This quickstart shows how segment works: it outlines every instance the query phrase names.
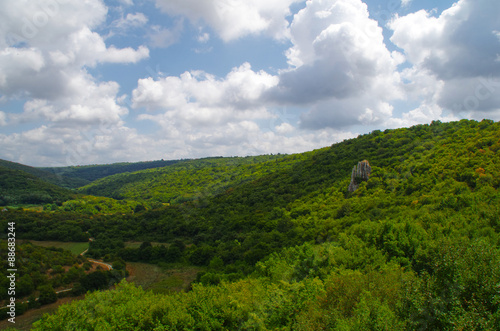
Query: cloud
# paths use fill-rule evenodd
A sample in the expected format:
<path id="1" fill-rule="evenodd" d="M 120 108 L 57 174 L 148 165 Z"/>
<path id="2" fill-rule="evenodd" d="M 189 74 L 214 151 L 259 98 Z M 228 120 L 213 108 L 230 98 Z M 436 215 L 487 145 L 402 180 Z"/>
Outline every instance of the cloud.
<path id="1" fill-rule="evenodd" d="M 374 20 L 370 19 L 366 4 L 356 0 L 340 0 L 318 1 L 308 1 L 305 8 L 296 14 L 291 25 L 291 39 L 293 46 L 286 52 L 290 68 L 281 72 L 279 76 L 279 84 L 267 93 L 268 99 L 281 103 L 309 105 L 312 109 L 301 117 L 302 128 L 315 129 L 327 127 L 339 128 L 368 122 L 379 123 L 386 117 L 391 115 L 388 104 L 389 100 L 401 98 L 400 81 L 397 66 L 401 61 L 401 55 L 397 53 L 391 54 L 384 44 L 382 30 Z"/>
<path id="2" fill-rule="evenodd" d="M 186 17 L 194 24 L 198 24 L 202 22 L 212 27 L 221 38 L 226 42 L 240 38 L 244 36 L 259 34 L 263 33 L 277 39 L 285 39 L 288 35 L 287 29 L 288 23 L 286 16 L 290 15 L 290 5 L 297 2 L 301 2 L 303 0 L 276 0 L 272 1 L 262 0 L 251 1 L 239 0 L 228 1 L 224 0 L 209 0 L 205 1 L 189 0 L 156 0 L 156 5 L 165 13 L 172 16 L 180 15 Z"/>
<path id="3" fill-rule="evenodd" d="M 444 108 L 451 110 L 455 113 L 467 117 L 487 117 L 492 116 L 496 118 L 500 115 L 500 77 L 496 77 L 492 76 L 469 78 L 460 78 L 448 80 L 443 84 L 443 88 L 438 99 L 438 104 Z"/>
<path id="4" fill-rule="evenodd" d="M 163 77 L 156 80 L 149 78 L 138 80 L 138 86 L 132 93 L 132 101 L 135 108 L 143 107 L 150 110 L 180 110 L 188 108 L 200 108 L 213 109 L 227 108 L 233 110 L 245 110 L 260 106 L 262 93 L 278 83 L 278 78 L 263 71 L 254 72 L 248 62 L 244 64 L 231 70 L 224 79 L 218 79 L 214 76 L 202 71 L 193 71 L 184 73 L 178 77 L 174 76 Z"/>
<path id="5" fill-rule="evenodd" d="M 143 13 L 139 13 L 131 14 L 133 13 L 128 13 L 126 17 L 122 17 L 116 21 L 115 21 L 113 25 L 117 27 L 118 29 L 127 30 L 127 29 L 141 27 L 147 24 L 148 20 L 148 19 Z"/>
<path id="6" fill-rule="evenodd" d="M 85 27 L 91 30 L 106 22 L 107 9 L 101 1 L 94 0 L 92 1 L 70 2 L 63 0 L 42 0 L 37 2 L 30 1 L 0 2 L 0 48 L 11 47 L 28 44 L 32 47 L 41 48 L 50 47 L 55 50 L 65 43 L 65 36 L 71 35 Z"/>
<path id="7" fill-rule="evenodd" d="M 125 15 L 121 7 L 110 13 L 102 0 L 71 2 L 64 0 L 42 0 L 35 2 L 0 3 L 0 99 L 4 105 L 15 100 L 24 100 L 24 108 L 14 113 L 4 107 L 0 113 L 0 126 L 29 123 L 30 130 L 0 135 L 0 157 L 35 165 L 60 165 L 199 157 L 214 155 L 246 155 L 301 152 L 328 145 L 357 135 L 353 128 L 379 128 L 409 126 L 438 119 L 444 121 L 464 118 L 500 117 L 500 5 L 494 0 L 462 0 L 441 13 L 421 11 L 393 19 L 388 26 L 393 33 L 391 39 L 400 51 L 390 52 L 385 44 L 382 28 L 369 15 L 367 5 L 360 0 L 309 0 L 294 16 L 290 16 L 290 6 L 299 0 L 255 1 L 231 0 L 155 0 L 157 8 L 174 18 L 174 24 L 168 28 L 157 21 L 158 17 L 145 11 L 148 6 L 138 6 Z M 246 36 L 272 38 L 288 50 L 284 53 L 287 63 L 272 73 L 252 69 L 251 63 L 243 63 L 221 76 L 212 75 L 209 70 L 187 70 L 179 76 L 160 73 L 153 78 L 140 79 L 131 93 L 122 91 L 119 82 L 100 80 L 102 65 L 136 63 L 149 57 L 151 46 L 154 59 L 160 59 L 161 49 L 178 42 L 185 31 L 192 33 L 189 47 L 204 46 L 216 56 L 224 44 L 212 43 L 201 45 L 218 36 L 226 43 Z M 112 45 L 109 40 L 118 40 L 132 32 L 144 33 L 144 46 Z M 185 28 L 184 21 L 189 21 L 194 27 Z M 115 32 L 121 36 L 115 39 L 108 38 Z M 408 6 L 412 1 L 401 1 L 402 6 Z M 126 125 L 136 125 L 143 133 Z M 108 37 L 101 36 L 102 31 L 108 31 Z M 131 7 L 132 1 L 122 0 Z"/>
<path id="8" fill-rule="evenodd" d="M 404 7 L 409 7 L 413 0 L 401 0 L 401 6 Z"/>
<path id="9" fill-rule="evenodd" d="M 78 94 L 78 90 L 68 88 L 76 76 L 85 72 L 79 69 L 85 66 L 92 67 L 99 63 L 135 63 L 149 56 L 149 51 L 144 45 L 135 50 L 131 48 L 119 49 L 113 46 L 107 47 L 102 37 L 91 29 L 104 22 L 107 11 L 100 1 L 75 2 L 60 4 L 54 0 L 27 4 L 19 2 L 9 4 L 8 8 L 0 8 L 6 22 L 13 23 L 8 28 L 0 30 L 0 93 L 8 97 L 14 97 L 19 95 L 50 100 L 66 96 L 66 94 Z M 16 43 L 15 39 L 9 38 L 14 34 L 21 36 L 19 40 L 23 40 L 23 44 Z"/>
<path id="10" fill-rule="evenodd" d="M 199 157 L 213 155 L 252 155 L 274 153 L 290 153 L 305 151 L 332 143 L 353 136 L 351 132 L 326 128 L 314 132 L 300 129 L 288 121 L 296 118 L 284 110 L 280 111 L 271 109 L 264 94 L 278 84 L 279 78 L 262 71 L 253 71 L 249 63 L 245 63 L 232 69 L 225 77 L 219 78 L 202 71 L 185 72 L 179 76 L 141 79 L 132 94 L 132 106 L 136 109 L 145 108 L 149 113 L 139 115 L 137 119 L 155 123 L 160 129 L 149 137 L 155 149 L 168 151 L 170 158 Z"/>
<path id="11" fill-rule="evenodd" d="M 147 78 L 138 81 L 138 87 L 132 92 L 132 104 L 135 109 L 144 108 L 150 113 L 138 115 L 138 119 L 155 123 L 160 129 L 149 137 L 156 147 L 162 145 L 163 150 L 169 151 L 171 158 L 217 155 L 250 155 L 304 151 L 331 143 L 352 134 L 329 129 L 314 133 L 301 130 L 288 122 L 287 114 L 270 110 L 263 99 L 263 94 L 278 83 L 278 78 L 263 71 L 254 72 L 248 62 L 234 68 L 222 79 L 201 71 L 186 72 L 178 76 L 161 77 L 157 79 Z"/>
<path id="12" fill-rule="evenodd" d="M 300 124 L 302 128 L 311 129 L 315 130 L 319 128 L 325 128 L 327 127 L 340 129 L 350 127 L 356 125 L 383 125 L 385 121 L 392 117 L 393 113 L 393 107 L 388 103 L 374 100 L 367 96 L 364 97 L 340 100 L 333 99 L 317 103 L 311 107 L 309 111 L 302 114 Z"/>
<path id="13" fill-rule="evenodd" d="M 101 35 L 91 30 L 106 21 L 107 9 L 100 1 L 72 2 L 48 0 L 34 3 L 16 2 L 0 9 L 3 20 L 11 25 L 0 30 L 0 93 L 5 98 L 27 98 L 23 113 L 13 116 L 14 120 L 23 121 L 38 118 L 55 122 L 64 122 L 75 126 L 82 122 L 91 123 L 115 121 L 119 123 L 119 117 L 128 113 L 126 109 L 118 105 L 116 99 L 119 87 L 116 82 L 99 82 L 87 72 L 86 67 L 93 67 L 102 63 L 135 63 L 150 56 L 148 47 L 142 46 L 135 49 L 129 47 L 121 48 L 106 45 Z M 134 15 L 131 20 L 141 19 L 140 15 Z M 11 38 L 15 33 L 19 38 Z"/>
<path id="14" fill-rule="evenodd" d="M 151 142 L 137 135 L 136 130 L 119 125 L 110 125 L 104 124 L 97 126 L 82 126 L 78 128 L 59 126 L 51 126 L 43 125 L 37 128 L 18 133 L 7 135 L 0 134 L 0 145 L 3 146 L 0 152 L 0 158 L 12 160 L 30 165 L 41 166 L 62 166 L 82 164 L 93 164 L 106 162 L 117 162 L 148 159 L 144 146 Z"/>
<path id="15" fill-rule="evenodd" d="M 7 125 L 6 113 L 2 111 L 0 111 L 0 126 L 4 126 Z"/>
<path id="16" fill-rule="evenodd" d="M 91 124 L 95 125 L 105 123 L 121 123 L 121 116 L 128 114 L 128 109 L 117 104 L 117 96 L 119 85 L 115 82 L 104 82 L 98 83 L 93 80 L 91 76 L 85 73 L 80 73 L 79 75 L 75 75 L 73 79 L 67 82 L 77 93 L 72 94 L 71 97 L 60 98 L 50 101 L 46 99 L 33 99 L 25 103 L 23 113 L 16 115 L 12 115 L 12 121 L 23 122 L 41 120 L 49 121 L 57 125 L 64 125 L 67 127 L 78 127 Z"/>
<path id="17" fill-rule="evenodd" d="M 206 32 L 202 33 L 200 30 L 200 33 L 198 37 L 197 38 L 198 42 L 203 43 L 204 43 L 208 42 L 210 38 L 210 34 Z"/>
<path id="18" fill-rule="evenodd" d="M 64 165 L 90 162 L 94 159 L 115 159 L 113 148 L 124 153 L 125 144 L 134 131 L 124 126 L 123 119 L 128 113 L 128 109 L 121 104 L 120 85 L 115 81 L 102 82 L 90 74 L 88 69 L 104 63 L 135 63 L 149 57 L 149 50 L 146 46 L 120 48 L 106 45 L 105 40 L 96 30 L 105 23 L 109 11 L 102 1 L 92 0 L 81 2 L 70 2 L 62 0 L 42 0 L 37 2 L 21 1 L 9 3 L 0 2 L 0 97 L 5 102 L 19 99 L 24 100 L 23 112 L 0 113 L 0 125 L 8 124 L 17 125 L 21 123 L 45 123 L 31 130 L 4 135 L 0 135 L 1 157 L 31 164 Z M 141 14 L 127 15 L 122 27 L 142 24 L 146 18 Z M 70 160 L 70 156 L 84 149 L 88 149 L 79 160 Z M 104 126 L 109 127 L 108 133 L 96 133 L 94 140 L 91 133 Z M 108 151 L 102 146 L 109 146 Z"/>
<path id="19" fill-rule="evenodd" d="M 428 86 L 440 86 L 434 92 L 433 97 L 437 106 L 452 111 L 455 115 L 480 119 L 483 116 L 492 116 L 498 119 L 500 107 L 500 62 L 498 58 L 500 51 L 500 41 L 496 33 L 500 28 L 500 2 L 493 0 L 461 0 L 435 18 L 430 12 L 424 10 L 401 17 L 396 17 L 388 26 L 394 31 L 391 40 L 394 44 L 403 49 L 408 62 L 413 66 L 411 72 L 407 72 L 406 78 L 411 86 L 425 75 Z M 428 98 L 429 90 L 424 90 L 424 98 Z"/>
<path id="20" fill-rule="evenodd" d="M 445 11 L 438 17 L 432 17 L 429 12 L 422 11 L 394 19 L 389 25 L 394 31 L 391 41 L 405 50 L 409 60 L 414 64 L 431 71 L 441 79 L 450 79 L 460 77 L 474 77 L 492 74 L 496 76 L 500 74 L 500 63 L 496 60 L 500 50 L 500 42 L 493 31 L 500 28 L 500 2 L 493 0 L 461 0 Z"/>
<path id="21" fill-rule="evenodd" d="M 133 4 L 133 0 L 117 0 L 127 6 L 132 6 Z"/>
<path id="22" fill-rule="evenodd" d="M 290 124 L 285 122 L 275 127 L 275 131 L 280 134 L 287 134 L 291 133 L 296 129 Z"/>

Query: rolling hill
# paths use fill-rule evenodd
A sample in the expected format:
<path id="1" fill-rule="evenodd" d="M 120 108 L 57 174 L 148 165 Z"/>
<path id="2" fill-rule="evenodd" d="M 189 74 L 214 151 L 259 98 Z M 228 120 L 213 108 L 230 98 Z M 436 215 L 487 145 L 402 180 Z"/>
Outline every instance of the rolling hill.
<path id="1" fill-rule="evenodd" d="M 284 155 L 267 155 L 263 156 L 235 157 L 221 157 L 179 161 L 169 166 L 139 171 L 116 174 L 95 181 L 90 184 L 78 189 L 80 193 L 98 196 L 103 196 L 118 199 L 129 199 L 142 202 L 177 203 L 192 200 L 204 195 L 213 195 L 247 181 L 255 180 L 272 172 L 288 167 L 301 157 L 296 156 L 288 157 Z"/>
<path id="2" fill-rule="evenodd" d="M 56 185 L 52 183 L 45 181 L 34 175 L 21 170 L 16 170 L 0 166 L 0 206 L 8 205 L 29 204 L 61 203 L 71 198 L 76 195 L 74 192 Z"/>
<path id="3" fill-rule="evenodd" d="M 164 167 L 172 165 L 183 161 L 181 160 L 171 160 L 167 161 L 161 160 L 155 161 L 131 162 L 97 165 L 74 166 L 62 167 L 50 167 L 40 168 L 41 170 L 52 173 L 55 175 L 60 176 L 68 177 L 80 180 L 82 184 L 76 187 L 85 185 L 98 179 L 117 174 L 142 170 L 147 169 Z"/>
<path id="4" fill-rule="evenodd" d="M 96 183 L 95 190 L 111 195 L 118 192 L 126 204 L 132 198 L 154 199 L 155 193 L 170 204 L 126 213 L 86 216 L 76 213 L 37 214 L 27 211 L 0 213 L 0 224 L 15 220 L 20 236 L 58 235 L 54 223 L 94 237 L 88 252 L 89 256 L 155 263 L 167 268 L 180 264 L 203 268 L 190 292 L 169 295 L 146 292 L 126 282 L 110 293 L 94 293 L 84 300 L 60 308 L 55 315 L 47 316 L 33 326 L 35 330 L 64 329 L 72 325 L 101 329 L 109 326 L 136 329 L 221 329 L 373 330 L 470 329 L 495 330 L 500 323 L 500 248 L 500 123 L 484 120 L 480 122 L 464 120 L 458 122 L 430 124 L 392 130 L 376 131 L 317 150 L 253 164 L 228 165 L 222 158 L 216 166 L 207 162 L 194 169 L 181 168 L 171 173 L 159 169 L 113 176 Z M 357 191 L 348 191 L 353 166 L 366 159 L 372 168 L 368 180 L 360 180 Z M 171 181 L 176 195 L 186 199 L 162 196 Z M 124 241 L 143 241 L 140 247 L 125 247 Z M 149 187 L 152 197 L 144 196 Z"/>
<path id="5" fill-rule="evenodd" d="M 82 179 L 76 178 L 72 178 L 59 174 L 51 173 L 50 171 L 46 171 L 41 168 L 38 168 L 24 165 L 19 163 L 3 160 L 0 159 L 0 167 L 1 167 L 13 170 L 19 170 L 37 177 L 41 180 L 66 188 L 70 189 L 86 185 L 89 181 Z"/>

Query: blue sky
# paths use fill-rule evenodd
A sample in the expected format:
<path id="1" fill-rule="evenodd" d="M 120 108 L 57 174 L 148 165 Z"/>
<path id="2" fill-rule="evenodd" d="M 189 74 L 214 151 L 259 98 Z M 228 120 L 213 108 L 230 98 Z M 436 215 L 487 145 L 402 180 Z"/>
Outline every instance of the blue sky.
<path id="1" fill-rule="evenodd" d="M 252 0 L 92 0 L 77 2 L 65 0 L 10 1 L 0 3 L 0 158 L 35 166 L 60 166 L 131 161 L 301 152 L 318 148 L 377 129 L 404 127 L 436 120 L 446 121 L 462 119 L 500 119 L 500 3 L 495 0 L 426 1 L 402 0 Z"/>

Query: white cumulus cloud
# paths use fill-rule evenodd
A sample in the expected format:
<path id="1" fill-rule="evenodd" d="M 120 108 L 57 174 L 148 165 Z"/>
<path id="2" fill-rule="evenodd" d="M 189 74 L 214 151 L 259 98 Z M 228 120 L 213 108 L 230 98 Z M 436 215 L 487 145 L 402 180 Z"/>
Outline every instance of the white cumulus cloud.
<path id="1" fill-rule="evenodd" d="M 0 111 L 0 126 L 4 126 L 7 125 L 7 117 L 5 113 L 6 112 Z"/>
<path id="2" fill-rule="evenodd" d="M 358 0 L 315 0 L 307 2 L 307 6 L 296 14 L 291 25 L 291 40 L 293 45 L 287 52 L 288 61 L 291 67 L 281 72 L 279 84 L 267 93 L 270 99 L 283 103 L 310 105 L 310 111 L 302 115 L 301 124 L 303 128 L 316 129 L 327 127 L 339 128 L 355 124 L 372 123 L 380 123 L 386 118 L 391 116 L 391 108 L 388 104 L 389 100 L 401 98 L 400 79 L 397 66 L 401 61 L 402 56 L 388 51 L 383 40 L 382 30 L 374 20 L 370 19 L 366 4 Z"/>
<path id="3" fill-rule="evenodd" d="M 105 39 L 96 30 L 107 21 L 108 9 L 102 1 L 94 0 L 70 2 L 62 0 L 41 0 L 39 1 L 0 2 L 0 97 L 4 102 L 21 99 L 24 103 L 23 112 L 2 113 L 1 125 L 8 119 L 13 125 L 27 122 L 44 124 L 34 129 L 0 136 L 3 157 L 31 164 L 76 164 L 67 160 L 69 152 L 91 146 L 94 153 L 102 158 L 114 159 L 109 150 L 99 152 L 98 144 L 86 134 L 104 125 L 110 126 L 112 140 L 121 142 L 116 146 L 123 146 L 123 131 L 134 131 L 124 127 L 123 119 L 128 113 L 128 109 L 120 104 L 119 84 L 113 81 L 101 82 L 90 74 L 88 69 L 104 63 L 135 63 L 149 57 L 149 50 L 146 46 L 120 48 L 106 44 Z M 142 24 L 146 20 L 140 13 L 127 17 L 128 24 Z M 91 161 L 91 152 L 77 162 L 84 163 Z"/>
<path id="4" fill-rule="evenodd" d="M 415 92 L 414 86 L 425 77 L 427 88 L 422 88 L 422 97 L 428 105 L 429 94 L 434 100 L 435 104 L 430 106 L 452 111 L 456 116 L 480 119 L 484 117 L 500 118 L 500 63 L 497 58 L 500 53 L 500 41 L 494 33 L 500 29 L 500 2 L 493 0 L 460 0 L 438 16 L 434 16 L 429 12 L 424 10 L 401 17 L 397 17 L 388 25 L 393 31 L 392 42 L 404 50 L 406 57 L 413 68 L 405 74 L 410 87 Z"/>
<path id="5" fill-rule="evenodd" d="M 178 77 L 170 76 L 154 80 L 150 78 L 138 80 L 138 86 L 133 92 L 133 107 L 144 107 L 148 109 L 178 110 L 188 108 L 226 108 L 236 110 L 241 109 L 245 110 L 260 106 L 262 94 L 278 83 L 278 78 L 263 71 L 254 72 L 249 63 L 244 63 L 227 74 L 224 79 L 218 79 L 214 76 L 202 71 L 193 71 L 184 73 Z"/>
<path id="6" fill-rule="evenodd" d="M 195 24 L 203 23 L 208 25 L 213 28 L 224 41 L 231 41 L 247 35 L 252 35 L 263 33 L 277 39 L 282 39 L 287 37 L 288 22 L 285 17 L 290 14 L 290 5 L 297 2 L 301 2 L 303 0 L 255 0 L 251 1 L 241 0 L 208 0 L 204 1 L 192 0 L 156 0 L 157 6 L 164 12 L 172 16 L 181 15 L 186 17 Z"/>

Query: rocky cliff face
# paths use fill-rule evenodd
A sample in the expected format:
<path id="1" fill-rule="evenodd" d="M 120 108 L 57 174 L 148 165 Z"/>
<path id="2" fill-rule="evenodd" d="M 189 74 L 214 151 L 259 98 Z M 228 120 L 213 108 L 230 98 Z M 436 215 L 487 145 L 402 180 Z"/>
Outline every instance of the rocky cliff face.
<path id="1" fill-rule="evenodd" d="M 362 181 L 367 181 L 371 172 L 371 165 L 370 167 L 368 160 L 364 160 L 359 162 L 358 161 L 358 165 L 353 167 L 351 179 L 351 181 L 348 188 L 349 192 L 353 192 L 356 191 Z"/>

